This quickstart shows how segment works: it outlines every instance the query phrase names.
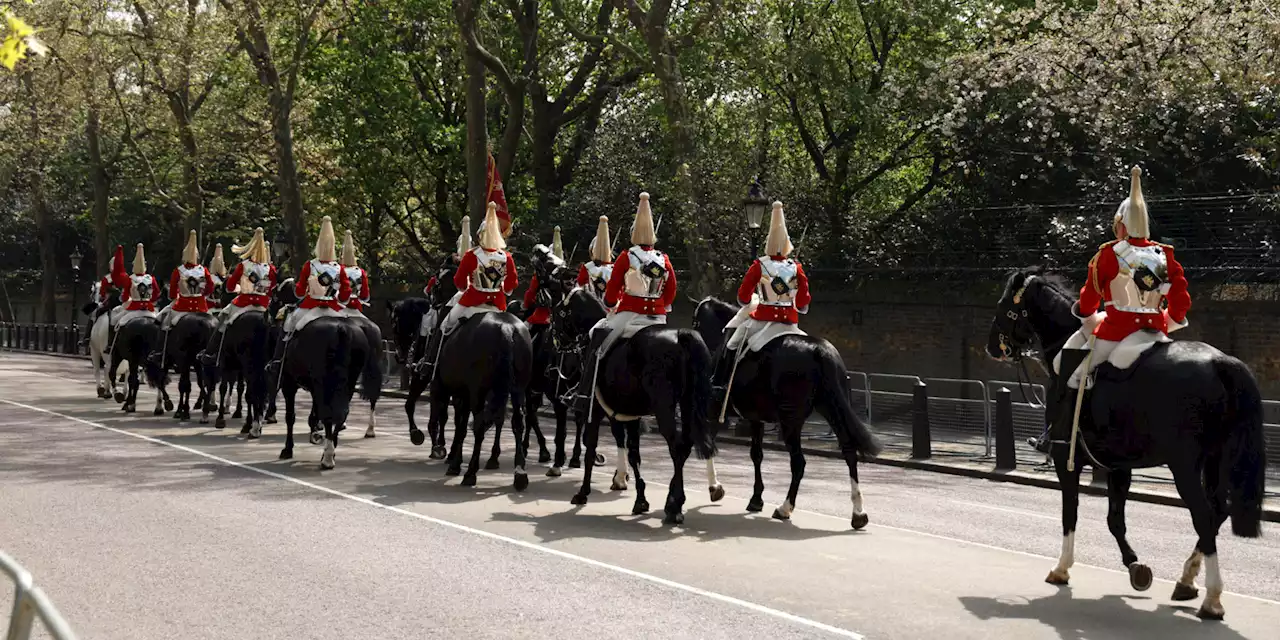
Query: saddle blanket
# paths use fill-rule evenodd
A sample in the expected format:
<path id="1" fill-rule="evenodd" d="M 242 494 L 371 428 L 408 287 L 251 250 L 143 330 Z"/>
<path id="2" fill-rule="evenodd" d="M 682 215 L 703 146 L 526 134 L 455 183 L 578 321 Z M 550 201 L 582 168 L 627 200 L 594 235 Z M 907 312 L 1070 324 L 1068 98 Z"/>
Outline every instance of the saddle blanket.
<path id="1" fill-rule="evenodd" d="M 156 315 L 162 321 L 162 329 L 169 332 L 185 315 L 208 315 L 207 313 L 182 311 L 173 310 L 172 307 L 167 307 Z"/>
<path id="2" fill-rule="evenodd" d="M 1132 366 L 1143 354 L 1157 344 L 1173 342 L 1165 333 L 1143 330 L 1132 333 L 1109 350 L 1096 347 L 1105 341 L 1099 341 L 1094 347 L 1105 356 L 1104 360 L 1119 370 L 1125 370 Z M 1088 344 L 1088 335 L 1081 329 L 1065 343 L 1064 348 L 1071 349 L 1086 349 Z M 1054 372 L 1061 375 L 1061 352 L 1055 356 L 1053 363 Z M 1096 360 L 1091 363 L 1091 370 L 1095 369 L 1101 364 L 1101 360 Z"/>
<path id="3" fill-rule="evenodd" d="M 286 333 L 293 333 L 300 330 L 308 324 L 321 317 L 342 317 L 340 313 L 328 307 L 321 306 L 307 309 L 296 309 L 285 318 L 284 329 Z"/>
<path id="4" fill-rule="evenodd" d="M 491 312 L 496 313 L 501 312 L 495 305 L 483 305 L 467 306 L 456 304 L 450 308 L 448 313 L 441 324 L 441 330 L 444 335 L 448 335 L 452 333 L 462 321 L 473 316 Z"/>
<path id="5" fill-rule="evenodd" d="M 641 330 L 650 326 L 666 324 L 666 317 L 662 315 L 649 315 L 626 311 L 621 312 L 612 312 L 602 319 L 590 330 L 593 334 L 597 329 L 604 328 L 609 330 L 599 348 L 598 354 L 602 358 L 619 339 L 627 339 L 632 337 Z"/>
<path id="6" fill-rule="evenodd" d="M 364 314 L 358 309 L 350 307 L 342 307 L 341 315 L 345 317 L 364 318 Z"/>
<path id="7" fill-rule="evenodd" d="M 124 324 L 140 317 L 145 317 L 155 319 L 157 316 L 156 312 L 147 310 L 127 310 L 121 306 L 113 309 L 110 313 L 111 321 L 113 328 L 118 328 Z"/>
<path id="8" fill-rule="evenodd" d="M 228 305 L 218 312 L 221 319 L 221 327 L 225 327 L 229 326 L 241 315 L 247 312 L 253 311 L 258 312 L 267 312 L 268 308 L 261 306 L 252 306 L 240 307 L 233 305 Z"/>
<path id="9" fill-rule="evenodd" d="M 726 324 L 725 331 L 731 333 L 726 343 L 726 348 L 735 351 L 737 360 L 744 357 L 746 350 L 742 349 L 743 343 L 751 352 L 758 352 L 774 339 L 787 335 L 808 335 L 796 325 L 779 322 L 762 321 L 754 319 L 751 315 L 759 304 L 758 294 L 753 294 L 751 303 L 739 309 L 738 313 Z"/>

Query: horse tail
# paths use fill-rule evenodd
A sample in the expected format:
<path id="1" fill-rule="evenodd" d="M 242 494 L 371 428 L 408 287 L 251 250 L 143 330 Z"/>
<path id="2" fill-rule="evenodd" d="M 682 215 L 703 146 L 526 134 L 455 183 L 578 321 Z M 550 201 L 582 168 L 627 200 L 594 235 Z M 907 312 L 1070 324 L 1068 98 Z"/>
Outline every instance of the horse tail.
<path id="1" fill-rule="evenodd" d="M 695 452 L 700 459 L 711 459 L 716 453 L 716 434 L 708 415 L 709 406 L 712 400 L 712 387 L 711 383 L 712 365 L 710 352 L 699 334 L 694 330 L 680 329 L 677 334 L 679 344 L 686 353 L 685 389 L 681 412 L 689 414 L 683 419 L 689 430 L 686 435 L 692 442 Z"/>
<path id="2" fill-rule="evenodd" d="M 484 400 L 484 415 L 487 419 L 493 421 L 491 425 L 500 430 L 506 418 L 506 408 L 516 386 L 514 382 L 516 378 L 514 353 L 513 327 L 503 327 L 501 331 L 505 344 L 498 344 L 496 361 L 492 370 L 492 378 L 489 393 Z"/>
<path id="3" fill-rule="evenodd" d="M 1242 362 L 1233 358 L 1217 363 L 1218 374 L 1228 392 L 1228 432 L 1226 442 L 1226 460 L 1230 466 L 1227 471 L 1229 490 L 1229 512 L 1233 533 L 1239 537 L 1255 538 L 1260 536 L 1263 507 L 1266 462 L 1261 394 L 1255 378 Z"/>
<path id="4" fill-rule="evenodd" d="M 383 383 L 382 361 L 383 357 L 383 344 L 373 336 L 366 332 L 366 341 L 369 342 L 367 353 L 361 377 L 361 398 L 371 402 L 376 401 L 380 396 Z"/>
<path id="5" fill-rule="evenodd" d="M 849 384 L 849 374 L 838 351 L 828 343 L 819 344 L 817 355 L 820 367 L 817 394 L 820 402 L 830 407 L 825 416 L 838 437 L 842 451 L 847 459 L 850 454 L 872 456 L 878 455 L 882 449 L 882 445 L 866 425 L 857 415 L 852 405 Z"/>

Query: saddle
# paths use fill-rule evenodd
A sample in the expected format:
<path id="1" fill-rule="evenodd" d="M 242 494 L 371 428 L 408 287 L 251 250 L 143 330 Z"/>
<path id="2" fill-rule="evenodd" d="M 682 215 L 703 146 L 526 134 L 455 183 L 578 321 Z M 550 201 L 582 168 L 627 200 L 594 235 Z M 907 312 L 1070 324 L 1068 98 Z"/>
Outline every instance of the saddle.
<path id="1" fill-rule="evenodd" d="M 1124 369 L 1118 368 L 1109 361 L 1099 365 L 1094 373 L 1095 383 L 1103 381 L 1118 383 L 1123 383 L 1129 381 L 1145 362 L 1156 354 L 1161 353 L 1168 349 L 1171 342 L 1157 342 L 1152 344 L 1138 355 L 1131 365 Z"/>

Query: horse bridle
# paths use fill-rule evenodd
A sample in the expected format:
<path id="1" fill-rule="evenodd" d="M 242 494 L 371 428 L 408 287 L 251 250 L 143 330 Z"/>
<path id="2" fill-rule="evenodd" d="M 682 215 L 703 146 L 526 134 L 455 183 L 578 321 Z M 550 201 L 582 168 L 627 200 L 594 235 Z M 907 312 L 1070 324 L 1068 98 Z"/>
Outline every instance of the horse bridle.
<path id="1" fill-rule="evenodd" d="M 994 322 L 998 331 L 999 346 L 1002 360 L 1012 360 L 1016 366 L 1017 382 L 1024 398 L 1034 401 L 1038 406 L 1044 406 L 1046 400 L 1034 393 L 1035 386 L 1027 368 L 1026 361 L 1033 350 L 1032 344 L 1036 335 L 1035 330 L 1030 321 L 1028 310 L 1025 303 L 1025 294 L 1030 284 L 1036 280 L 1036 276 L 1028 275 L 1021 286 L 1014 294 L 1010 305 L 998 309 Z"/>

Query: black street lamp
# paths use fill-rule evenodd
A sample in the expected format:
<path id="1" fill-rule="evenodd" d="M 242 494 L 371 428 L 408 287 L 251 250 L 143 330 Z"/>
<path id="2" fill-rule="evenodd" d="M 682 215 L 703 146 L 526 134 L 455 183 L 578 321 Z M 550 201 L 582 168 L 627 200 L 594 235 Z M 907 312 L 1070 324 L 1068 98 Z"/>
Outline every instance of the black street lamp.
<path id="1" fill-rule="evenodd" d="M 763 187 L 758 177 L 750 188 L 748 196 L 742 202 L 745 214 L 745 219 L 749 236 L 751 254 L 751 258 L 758 257 L 758 235 L 765 215 L 769 210 L 769 203 L 763 194 Z"/>
<path id="2" fill-rule="evenodd" d="M 284 263 L 291 254 L 291 243 L 286 232 L 281 230 L 269 243 L 273 261 L 277 265 L 277 269 L 281 269 L 284 265 Z"/>
<path id="3" fill-rule="evenodd" d="M 71 311 L 69 319 L 74 328 L 73 330 L 74 340 L 71 344 L 79 346 L 79 324 L 76 319 L 76 313 L 77 307 L 76 300 L 78 291 L 80 284 L 80 270 L 83 257 L 76 248 L 69 257 L 71 264 L 72 272 Z"/>

